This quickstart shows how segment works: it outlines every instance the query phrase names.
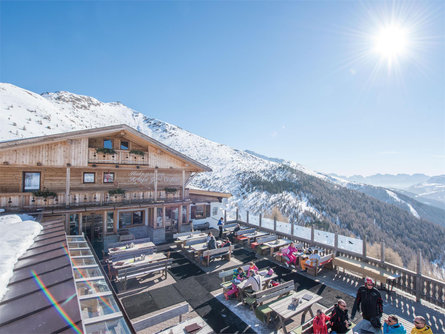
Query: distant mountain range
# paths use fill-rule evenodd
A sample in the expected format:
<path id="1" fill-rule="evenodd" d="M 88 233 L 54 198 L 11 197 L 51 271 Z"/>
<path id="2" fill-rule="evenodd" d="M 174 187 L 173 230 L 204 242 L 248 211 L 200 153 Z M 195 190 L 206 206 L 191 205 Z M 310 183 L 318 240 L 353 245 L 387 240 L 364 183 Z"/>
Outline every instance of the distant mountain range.
<path id="1" fill-rule="evenodd" d="M 355 175 L 350 177 L 340 176 L 336 174 L 328 174 L 331 176 L 351 182 L 388 188 L 397 190 L 397 192 L 412 198 L 422 203 L 440 208 L 445 210 L 445 175 L 432 176 L 428 176 L 424 174 L 415 174 L 411 175 L 405 174 L 399 174 L 395 175 L 387 174 L 379 174 L 368 176 Z M 445 217 L 441 219 L 445 222 Z"/>
<path id="2" fill-rule="evenodd" d="M 425 258 L 445 266 L 445 230 L 443 218 L 445 211 L 423 204 L 396 191 L 349 181 L 342 178 L 323 174 L 310 170 L 294 162 L 270 158 L 251 152 L 240 151 L 193 134 L 174 125 L 148 117 L 117 102 L 103 103 L 91 97 L 65 92 L 47 93 L 40 95 L 9 84 L 0 84 L 0 141 L 124 123 L 212 168 L 213 172 L 196 174 L 189 186 L 210 190 L 228 192 L 233 195 L 229 202 L 232 207 L 240 207 L 255 213 L 271 212 L 274 207 L 293 221 L 344 234 L 365 237 L 371 242 L 384 241 L 399 253 L 406 264 L 415 256 L 415 249 L 421 249 Z"/>

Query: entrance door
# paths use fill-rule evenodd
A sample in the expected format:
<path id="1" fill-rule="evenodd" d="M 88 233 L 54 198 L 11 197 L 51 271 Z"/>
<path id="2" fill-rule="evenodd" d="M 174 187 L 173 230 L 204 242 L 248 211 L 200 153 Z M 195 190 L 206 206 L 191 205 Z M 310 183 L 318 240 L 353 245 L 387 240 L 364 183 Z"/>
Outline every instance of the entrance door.
<path id="1" fill-rule="evenodd" d="M 82 225 L 82 230 L 84 234 L 92 243 L 97 242 L 103 242 L 103 213 L 89 213 L 87 214 L 83 214 Z"/>

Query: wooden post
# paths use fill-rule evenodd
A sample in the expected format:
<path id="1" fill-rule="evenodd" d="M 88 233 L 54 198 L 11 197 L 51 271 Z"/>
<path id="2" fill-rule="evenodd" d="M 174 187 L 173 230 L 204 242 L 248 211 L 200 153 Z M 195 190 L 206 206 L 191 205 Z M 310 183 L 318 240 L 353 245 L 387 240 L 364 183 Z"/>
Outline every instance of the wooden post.
<path id="1" fill-rule="evenodd" d="M 70 218 L 69 220 L 70 215 L 71 214 L 67 213 L 65 215 L 65 233 L 69 235 L 70 233 L 69 234 Z"/>
<path id="2" fill-rule="evenodd" d="M 259 227 L 262 227 L 262 215 L 260 212 L 259 217 Z"/>
<path id="3" fill-rule="evenodd" d="M 82 227 L 83 214 L 81 213 L 79 213 L 79 230 L 78 235 L 82 235 L 83 232 Z"/>
<path id="4" fill-rule="evenodd" d="M 153 217 L 154 223 L 153 225 L 154 227 L 155 230 L 158 226 L 157 225 L 157 207 L 154 207 Z"/>
<path id="5" fill-rule="evenodd" d="M 157 190 L 158 186 L 157 188 L 158 171 L 156 167 L 154 174 L 154 200 L 156 201 L 158 197 L 158 192 Z"/>
<path id="6" fill-rule="evenodd" d="M 421 250 L 419 249 L 417 253 L 417 260 L 416 273 L 417 271 L 415 283 L 416 293 L 416 302 L 420 302 L 421 300 L 423 283 L 422 280 L 422 263 Z"/>
<path id="7" fill-rule="evenodd" d="M 294 224 L 291 220 L 291 236 L 293 239 L 294 235 Z"/>
<path id="8" fill-rule="evenodd" d="M 190 220 L 190 210 L 191 206 L 192 205 L 188 204 L 186 206 L 186 222 L 184 223 L 188 223 Z"/>
<path id="9" fill-rule="evenodd" d="M 315 233 L 313 223 L 311 226 L 311 242 L 313 245 L 314 241 L 314 237 Z"/>
<path id="10" fill-rule="evenodd" d="M 182 217 L 183 205 L 180 205 L 178 211 L 179 209 L 178 216 L 178 233 L 181 233 L 182 219 Z"/>
<path id="11" fill-rule="evenodd" d="M 383 264 L 385 261 L 385 243 L 382 239 L 381 246 L 381 257 L 380 262 Z"/>
<path id="12" fill-rule="evenodd" d="M 236 212 L 236 220 L 238 223 L 239 215 L 239 210 L 237 207 Z"/>
<path id="13" fill-rule="evenodd" d="M 66 170 L 66 182 L 65 199 L 65 204 L 67 208 L 70 204 L 70 167 L 67 167 Z"/>
<path id="14" fill-rule="evenodd" d="M 165 229 L 165 215 L 166 209 L 165 204 L 162 208 L 162 225 Z"/>
<path id="15" fill-rule="evenodd" d="M 227 210 L 224 210 L 224 222 L 227 223 Z"/>
<path id="16" fill-rule="evenodd" d="M 247 211 L 246 220 L 248 221 L 246 221 L 248 225 L 249 223 L 249 211 Z"/>
<path id="17" fill-rule="evenodd" d="M 338 248 L 338 232 L 335 232 L 334 241 L 334 256 L 337 256 Z"/>
<path id="18" fill-rule="evenodd" d="M 182 173 L 182 200 L 186 199 L 185 198 L 185 170 L 183 170 Z"/>
<path id="19" fill-rule="evenodd" d="M 277 222 L 276 217 L 274 217 L 274 230 L 276 233 Z"/>
<path id="20" fill-rule="evenodd" d="M 114 221 L 113 232 L 116 233 L 117 233 L 118 229 L 118 211 L 116 208 L 113 212 L 113 223 Z"/>
<path id="21" fill-rule="evenodd" d="M 366 246 L 367 248 L 366 242 L 366 238 L 365 235 L 362 239 L 363 245 L 362 243 L 362 248 L 363 258 L 366 259 L 367 257 L 367 251 Z"/>

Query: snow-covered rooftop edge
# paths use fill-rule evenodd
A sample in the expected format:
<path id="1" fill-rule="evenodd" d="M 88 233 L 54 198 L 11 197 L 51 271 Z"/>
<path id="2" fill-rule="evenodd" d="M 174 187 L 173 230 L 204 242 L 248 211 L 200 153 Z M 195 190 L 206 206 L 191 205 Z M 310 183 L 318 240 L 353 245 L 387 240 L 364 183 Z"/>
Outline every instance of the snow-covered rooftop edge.
<path id="1" fill-rule="evenodd" d="M 23 255 L 26 251 L 33 243 L 35 237 L 39 234 L 43 227 L 38 222 L 34 221 L 34 218 L 28 215 L 23 214 L 21 215 L 6 215 L 0 216 L 0 249 L 2 250 L 0 253 L 0 302 L 7 290 L 8 283 L 13 274 L 13 268 L 19 257 Z"/>

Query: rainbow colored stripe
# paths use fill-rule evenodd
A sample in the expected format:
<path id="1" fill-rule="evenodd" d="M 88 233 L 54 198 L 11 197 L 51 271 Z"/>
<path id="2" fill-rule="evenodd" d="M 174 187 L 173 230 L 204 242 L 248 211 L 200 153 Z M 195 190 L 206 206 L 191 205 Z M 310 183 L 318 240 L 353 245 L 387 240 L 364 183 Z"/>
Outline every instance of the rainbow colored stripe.
<path id="1" fill-rule="evenodd" d="M 83 334 L 83 333 L 72 320 L 70 317 L 63 309 L 45 285 L 37 273 L 33 270 L 31 272 L 35 281 L 46 297 L 52 305 L 58 312 L 68 325 L 72 327 L 75 331 L 76 333 Z"/>
<path id="2" fill-rule="evenodd" d="M 79 268 L 75 268 L 76 271 L 80 274 L 82 278 L 86 279 L 87 280 L 83 282 L 85 283 L 94 291 L 98 292 Z M 113 312 L 115 312 L 114 308 L 113 307 L 104 297 L 100 296 L 97 297 Z M 72 260 L 68 250 L 64 244 L 63 247 L 65 251 L 66 254 L 72 263 Z"/>

